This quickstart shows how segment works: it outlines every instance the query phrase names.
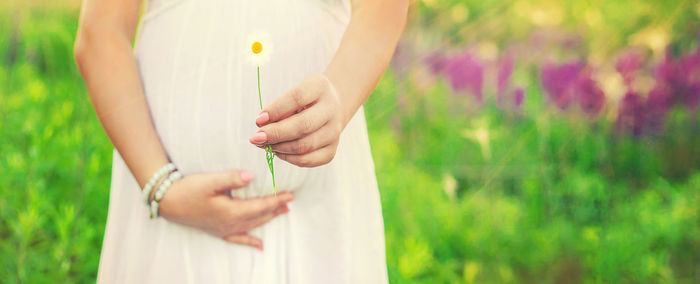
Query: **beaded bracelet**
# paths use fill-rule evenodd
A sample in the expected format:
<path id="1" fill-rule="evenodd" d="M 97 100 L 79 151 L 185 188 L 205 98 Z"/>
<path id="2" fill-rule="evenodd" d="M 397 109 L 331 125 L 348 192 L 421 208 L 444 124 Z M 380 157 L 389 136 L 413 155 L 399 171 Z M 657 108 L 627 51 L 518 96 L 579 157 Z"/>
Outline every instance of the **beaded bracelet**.
<path id="1" fill-rule="evenodd" d="M 145 204 L 149 204 L 150 195 L 153 188 L 160 179 L 164 176 L 172 171 L 176 168 L 174 164 L 168 163 L 157 171 L 144 186 L 142 190 L 142 199 L 144 200 Z"/>
<path id="2" fill-rule="evenodd" d="M 159 203 L 173 182 L 183 178 L 183 176 L 180 172 L 176 170 L 168 175 L 168 176 L 159 186 L 154 196 L 154 199 L 150 203 L 150 217 L 151 219 L 155 218 L 159 216 Z"/>

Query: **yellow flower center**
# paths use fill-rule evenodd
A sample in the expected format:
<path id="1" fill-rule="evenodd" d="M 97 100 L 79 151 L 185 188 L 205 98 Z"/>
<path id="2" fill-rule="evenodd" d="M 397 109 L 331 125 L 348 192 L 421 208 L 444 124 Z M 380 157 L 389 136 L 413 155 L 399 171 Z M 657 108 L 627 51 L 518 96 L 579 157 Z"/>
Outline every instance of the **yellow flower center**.
<path id="1" fill-rule="evenodd" d="M 253 53 L 256 54 L 258 54 L 262 52 L 263 48 L 263 44 L 257 41 L 253 43 L 251 48 Z"/>

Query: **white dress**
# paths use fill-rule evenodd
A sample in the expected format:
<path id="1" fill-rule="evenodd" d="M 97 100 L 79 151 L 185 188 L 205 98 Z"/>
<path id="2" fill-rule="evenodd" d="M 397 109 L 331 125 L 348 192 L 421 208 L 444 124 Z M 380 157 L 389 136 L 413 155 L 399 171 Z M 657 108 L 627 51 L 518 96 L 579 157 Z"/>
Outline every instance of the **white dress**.
<path id="1" fill-rule="evenodd" d="M 247 139 L 257 130 L 254 121 L 259 111 L 255 68 L 245 61 L 249 33 L 266 32 L 275 45 L 271 59 L 261 69 L 263 104 L 268 103 L 309 75 L 322 73 L 337 49 L 350 17 L 350 0 L 325 1 L 320 0 L 156 0 L 150 2 L 139 29 L 135 51 L 148 102 L 157 131 L 170 159 L 184 174 L 239 169 L 252 171 L 257 177 L 247 188 L 233 191 L 233 195 L 243 198 L 271 194 L 272 186 L 263 151 L 250 144 Z M 361 108 L 343 132 L 335 158 L 330 164 L 315 168 L 300 168 L 279 159 L 275 160 L 277 189 L 295 191 L 295 200 L 288 205 L 291 211 L 250 232 L 263 240 L 264 251 L 229 243 L 200 231 L 159 218 L 150 221 L 147 206 L 140 200 L 139 187 L 118 152 L 114 152 L 109 212 L 98 274 L 99 283 L 386 283 L 387 277 L 382 212 L 363 112 Z"/>

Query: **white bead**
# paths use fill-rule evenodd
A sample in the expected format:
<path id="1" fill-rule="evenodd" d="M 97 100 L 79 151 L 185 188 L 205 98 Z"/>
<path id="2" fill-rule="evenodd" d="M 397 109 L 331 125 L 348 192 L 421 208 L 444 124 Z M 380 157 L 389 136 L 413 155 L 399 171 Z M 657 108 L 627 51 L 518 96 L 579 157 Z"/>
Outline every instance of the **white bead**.
<path id="1" fill-rule="evenodd" d="M 152 219 L 158 217 L 158 209 L 159 205 L 158 202 L 153 201 L 152 203 L 151 201 L 150 214 L 150 218 Z"/>
<path id="2" fill-rule="evenodd" d="M 165 194 L 174 181 L 181 179 L 183 176 L 179 171 L 175 171 L 170 173 L 166 178 L 160 185 L 156 191 L 154 195 L 154 199 L 150 202 L 150 214 L 151 218 L 155 218 L 159 216 L 158 212 L 159 204 Z"/>
<path id="3" fill-rule="evenodd" d="M 170 172 L 175 169 L 175 165 L 171 163 L 169 163 L 157 170 L 155 174 L 151 177 L 142 190 L 142 198 L 146 204 L 149 204 L 149 197 L 151 192 L 153 188 L 157 182 L 159 180 L 166 174 Z"/>

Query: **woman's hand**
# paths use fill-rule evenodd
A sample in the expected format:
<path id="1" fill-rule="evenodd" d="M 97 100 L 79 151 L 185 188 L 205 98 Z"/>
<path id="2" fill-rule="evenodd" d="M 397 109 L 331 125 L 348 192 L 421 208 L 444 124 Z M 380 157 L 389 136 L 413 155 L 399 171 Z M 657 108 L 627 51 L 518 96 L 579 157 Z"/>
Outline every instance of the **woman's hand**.
<path id="1" fill-rule="evenodd" d="M 256 120 L 256 124 L 260 127 L 259 131 L 250 138 L 250 142 L 261 148 L 269 144 L 278 157 L 291 163 L 303 167 L 314 167 L 326 164 L 334 158 L 338 144 L 340 135 L 347 121 L 341 106 L 339 95 L 332 83 L 323 75 L 315 75 L 305 79 L 299 84 L 266 106 Z"/>
<path id="2" fill-rule="evenodd" d="M 250 138 L 250 142 L 262 148 L 269 144 L 280 158 L 298 166 L 311 167 L 322 165 L 331 161 L 335 156 L 341 131 L 368 97 L 374 88 L 389 62 L 405 25 L 409 0 L 388 0 L 376 1 L 354 0 L 352 4 L 352 16 L 335 55 L 322 75 L 311 76 L 265 107 L 256 120 L 260 130 Z"/>
<path id="3" fill-rule="evenodd" d="M 189 175 L 173 184 L 170 189 L 160 202 L 160 215 L 169 220 L 185 225 L 197 228 L 232 243 L 251 246 L 263 250 L 262 240 L 247 234 L 250 230 L 266 223 L 277 216 L 288 212 L 287 203 L 293 200 L 293 194 L 289 192 L 281 192 L 275 196 L 271 195 L 252 199 L 240 199 L 230 197 L 227 191 L 244 187 L 254 178 L 252 173 L 240 171 L 230 171 L 218 173 Z"/>

